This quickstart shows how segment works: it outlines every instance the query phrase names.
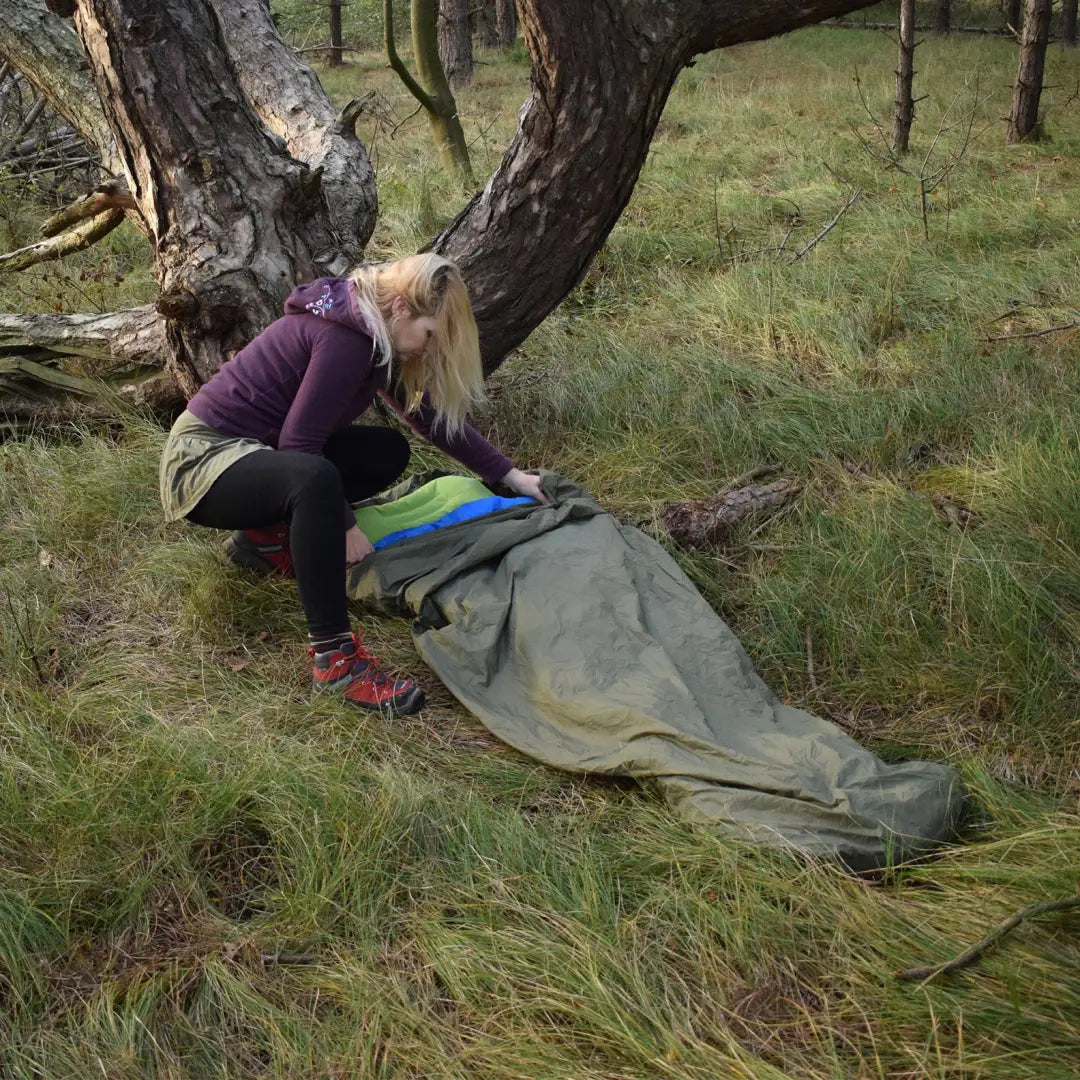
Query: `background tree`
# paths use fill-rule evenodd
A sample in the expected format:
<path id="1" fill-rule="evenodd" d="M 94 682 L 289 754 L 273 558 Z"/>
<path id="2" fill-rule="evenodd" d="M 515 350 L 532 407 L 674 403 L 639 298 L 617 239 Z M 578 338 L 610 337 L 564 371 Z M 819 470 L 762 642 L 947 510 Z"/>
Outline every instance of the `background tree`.
<path id="1" fill-rule="evenodd" d="M 1021 34 L 1019 66 L 1009 120 L 1007 142 L 1014 143 L 1029 139 L 1037 140 L 1041 134 L 1038 113 L 1042 87 L 1052 7 L 1052 0 L 1028 0 Z"/>
<path id="2" fill-rule="evenodd" d="M 473 0 L 472 10 L 474 17 L 475 32 L 478 45 L 485 49 L 494 49 L 499 47 L 500 43 L 498 28 L 498 17 L 496 9 L 496 0 Z"/>
<path id="3" fill-rule="evenodd" d="M 342 33 L 341 0 L 329 0 L 330 36 L 330 48 L 328 52 L 328 62 L 330 66 L 339 66 L 343 63 L 342 46 Z"/>
<path id="4" fill-rule="evenodd" d="M 517 34 L 517 18 L 514 0 L 496 0 L 496 15 L 498 46 L 502 49 L 512 49 L 515 43 Z"/>
<path id="5" fill-rule="evenodd" d="M 1077 39 L 1077 18 L 1078 0 L 1063 0 L 1062 7 L 1062 42 L 1070 46 L 1075 46 Z"/>
<path id="6" fill-rule="evenodd" d="M 913 81 L 914 70 L 913 63 L 915 46 L 915 9 L 914 0 L 901 0 L 899 12 L 899 50 L 896 74 L 896 87 L 892 147 L 894 155 L 902 155 L 908 152 L 910 132 L 914 116 Z"/>
<path id="7" fill-rule="evenodd" d="M 410 11 L 413 49 L 420 81 L 414 79 L 397 53 L 394 36 L 392 0 L 384 0 L 385 43 L 390 65 L 424 109 L 441 157 L 448 170 L 455 173 L 466 183 L 471 184 L 473 179 L 469 155 L 455 100 L 440 58 L 437 24 L 438 20 L 438 0 L 412 0 Z"/>
<path id="8" fill-rule="evenodd" d="M 933 29 L 936 34 L 946 35 L 950 32 L 952 0 L 937 0 L 935 10 Z"/>
<path id="9" fill-rule="evenodd" d="M 264 0 L 163 0 L 149 8 L 142 0 L 77 0 L 74 22 L 104 114 L 99 127 L 115 136 L 115 155 L 133 202 L 130 211 L 152 242 L 160 299 L 155 306 L 108 316 L 0 316 L 0 342 L 23 342 L 39 356 L 87 349 L 147 357 L 146 340 L 166 341 L 164 360 L 185 391 L 201 382 L 274 317 L 295 282 L 343 271 L 360 259 L 376 215 L 375 183 L 365 149 L 355 136 L 356 102 L 341 112 L 333 108 L 313 76 L 278 36 Z M 672 84 L 681 69 L 698 53 L 776 34 L 867 6 L 866 0 L 759 0 L 718 5 L 708 0 L 626 0 L 622 5 L 582 5 L 573 0 L 520 0 L 521 29 L 533 62 L 532 90 L 506 154 L 488 184 L 430 246 L 459 261 L 473 298 L 486 370 L 492 370 L 580 281 L 629 199 Z M 39 0 L 0 0 L 0 19 L 15 67 L 36 50 L 31 41 L 50 20 Z M 38 71 L 41 89 L 57 100 L 77 97 L 78 68 L 45 64 Z M 50 25 L 48 33 L 74 40 L 65 26 Z M 581 49 L 581 41 L 604 42 L 603 49 Z"/>
<path id="10" fill-rule="evenodd" d="M 1023 0 L 1007 0 L 1006 7 L 1006 24 L 1011 27 L 1014 33 L 1019 36 L 1022 27 L 1023 9 Z"/>
<path id="11" fill-rule="evenodd" d="M 443 69 L 450 86 L 456 89 L 471 83 L 474 70 L 472 40 L 469 12 L 469 0 L 438 0 L 438 49 Z"/>

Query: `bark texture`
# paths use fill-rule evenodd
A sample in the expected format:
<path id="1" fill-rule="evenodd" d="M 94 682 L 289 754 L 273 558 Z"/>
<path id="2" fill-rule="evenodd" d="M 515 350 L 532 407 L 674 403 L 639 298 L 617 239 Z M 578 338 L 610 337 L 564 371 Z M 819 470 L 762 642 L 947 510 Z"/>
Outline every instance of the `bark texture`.
<path id="1" fill-rule="evenodd" d="M 281 40 L 265 0 L 212 0 L 216 20 L 233 66 L 238 87 L 268 131 L 282 140 L 289 154 L 319 176 L 319 193 L 323 212 L 328 216 L 332 244 L 314 256 L 322 274 L 340 274 L 360 260 L 377 220 L 376 181 L 367 151 L 354 132 L 355 112 L 349 106 L 340 113 L 325 94 L 313 71 Z"/>
<path id="2" fill-rule="evenodd" d="M 1052 0 L 1028 0 L 1020 43 L 1020 54 L 1017 80 L 1012 101 L 1007 138 L 1008 144 L 1027 140 L 1036 140 L 1040 137 L 1039 110 L 1052 7 Z"/>
<path id="3" fill-rule="evenodd" d="M 899 14 L 899 50 L 896 74 L 896 91 L 894 105 L 892 150 L 895 155 L 907 154 L 914 113 L 913 87 L 915 38 L 915 9 L 914 0 L 901 0 Z"/>
<path id="4" fill-rule="evenodd" d="M 498 29 L 498 18 L 496 8 L 496 0 L 473 0 L 473 9 L 475 21 L 475 32 L 478 45 L 486 49 L 497 48 L 499 44 Z"/>
<path id="5" fill-rule="evenodd" d="M 329 10 L 330 48 L 328 54 L 328 60 L 329 66 L 341 66 L 343 62 L 342 47 L 342 33 L 341 0 L 329 0 Z"/>
<path id="6" fill-rule="evenodd" d="M 514 0 L 496 0 L 496 11 L 497 43 L 499 48 L 506 50 L 512 49 L 516 41 L 517 31 L 517 16 Z"/>
<path id="7" fill-rule="evenodd" d="M 446 78 L 451 87 L 456 89 L 471 84 L 474 72 L 472 42 L 469 15 L 469 0 L 438 0 L 438 51 Z"/>
<path id="8" fill-rule="evenodd" d="M 51 362 L 67 356 L 87 356 L 103 360 L 114 360 L 129 368 L 162 368 L 167 350 L 165 321 L 151 305 L 104 314 L 42 315 L 0 314 L 0 356 L 23 356 L 38 362 Z"/>
<path id="9" fill-rule="evenodd" d="M 669 504 L 663 510 L 663 522 L 670 536 L 683 547 L 692 550 L 714 547 L 724 543 L 735 526 L 746 519 L 759 519 L 773 512 L 799 494 L 802 485 L 788 479 L 779 479 L 767 484 L 751 484 L 722 492 L 708 498 Z"/>

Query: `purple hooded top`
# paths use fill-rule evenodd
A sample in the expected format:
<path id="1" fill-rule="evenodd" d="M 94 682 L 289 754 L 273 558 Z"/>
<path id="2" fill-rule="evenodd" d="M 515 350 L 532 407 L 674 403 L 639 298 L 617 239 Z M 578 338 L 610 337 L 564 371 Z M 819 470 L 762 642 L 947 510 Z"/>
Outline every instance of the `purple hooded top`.
<path id="1" fill-rule="evenodd" d="M 357 303 L 351 282 L 338 278 L 324 278 L 295 289 L 284 303 L 285 317 L 276 320 L 231 359 L 187 404 L 188 411 L 224 435 L 256 439 L 272 448 L 320 455 L 330 434 L 361 416 L 379 392 L 417 433 L 492 484 L 512 469 L 514 464 L 469 425 L 451 437 L 435 421 L 437 417 L 426 395 L 416 411 L 406 416 L 403 403 L 387 383 L 387 368 L 375 356 L 375 345 Z M 346 510 L 346 528 L 356 523 L 350 508 Z"/>

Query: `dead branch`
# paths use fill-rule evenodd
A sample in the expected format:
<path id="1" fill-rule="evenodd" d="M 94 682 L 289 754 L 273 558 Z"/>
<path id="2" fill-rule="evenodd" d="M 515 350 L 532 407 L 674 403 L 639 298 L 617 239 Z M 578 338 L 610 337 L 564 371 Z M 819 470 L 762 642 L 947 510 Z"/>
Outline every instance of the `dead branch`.
<path id="1" fill-rule="evenodd" d="M 124 178 L 113 178 L 99 186 L 94 191 L 70 204 L 48 218 L 42 225 L 40 231 L 43 237 L 55 236 L 86 218 L 96 216 L 110 209 L 135 210 L 136 205 Z"/>
<path id="2" fill-rule="evenodd" d="M 341 136 L 349 135 L 355 137 L 355 126 L 360 116 L 368 108 L 369 104 L 376 96 L 376 91 L 370 90 L 360 98 L 350 99 L 342 109 L 332 129 L 335 134 Z"/>
<path id="3" fill-rule="evenodd" d="M 42 94 L 37 97 L 23 121 L 14 134 L 0 146 L 0 161 L 6 156 L 12 147 L 20 141 L 34 126 L 44 110 L 46 103 L 46 97 Z"/>
<path id="4" fill-rule="evenodd" d="M 800 260 L 820 242 L 836 225 L 861 194 L 860 189 L 855 189 L 850 197 L 833 218 L 804 248 L 792 257 L 791 262 Z"/>
<path id="5" fill-rule="evenodd" d="M 894 23 L 845 21 L 828 21 L 817 24 L 822 28 L 861 29 L 880 31 L 895 31 L 896 27 Z M 984 27 L 975 25 L 951 26 L 949 33 L 967 33 L 991 36 L 1013 36 L 1012 28 L 1007 26 L 1001 27 Z M 933 32 L 933 26 L 917 24 L 914 29 L 918 32 Z"/>
<path id="6" fill-rule="evenodd" d="M 10 253 L 0 256 L 0 272 L 18 271 L 41 262 L 56 259 L 91 246 L 118 226 L 124 219 L 124 210 L 112 208 L 81 223 L 67 231 Z"/>
<path id="7" fill-rule="evenodd" d="M 1071 322 L 1035 331 L 1030 331 L 1017 334 L 1010 334 L 985 337 L 986 342 L 993 342 L 1040 337 L 1062 331 L 1080 328 L 1080 320 L 1075 320 Z"/>
<path id="8" fill-rule="evenodd" d="M 764 485 L 751 484 L 734 488 L 727 488 L 708 498 L 668 504 L 663 509 L 663 523 L 671 538 L 687 549 L 715 547 L 724 542 L 733 528 L 747 518 L 764 516 L 789 502 L 802 490 L 801 485 L 789 479 L 779 479 Z M 766 472 L 776 472 L 775 468 L 762 467 Z M 759 474 L 762 470 L 753 470 L 748 477 Z"/>
<path id="9" fill-rule="evenodd" d="M 98 392 L 98 387 L 89 380 L 63 372 L 55 368 L 40 364 L 22 357 L 0 356 L 0 389 L 6 389 L 13 382 L 23 381 L 39 384 L 50 389 L 86 396 L 95 396 Z"/>
<path id="10" fill-rule="evenodd" d="M 942 974 L 948 974 L 972 965 L 980 959 L 984 953 L 1025 920 L 1046 913 L 1070 910 L 1080 907 L 1080 896 L 1059 901 L 1035 903 L 1020 910 L 996 927 L 988 934 L 955 958 L 943 964 L 905 969 L 894 972 L 894 977 L 906 981 L 921 981 Z"/>
<path id="11" fill-rule="evenodd" d="M 84 357 L 114 368 L 148 367 L 161 370 L 168 354 L 164 320 L 152 305 L 102 314 L 0 314 L 0 356 L 20 356 L 43 363 L 54 363 L 67 357 Z"/>
<path id="12" fill-rule="evenodd" d="M 778 473 L 780 470 L 779 466 L 765 464 L 755 467 L 739 475 L 718 491 L 713 498 L 728 494 L 730 492 L 744 487 L 756 480 Z"/>
<path id="13" fill-rule="evenodd" d="M 811 629 L 808 624 L 805 630 L 806 664 L 807 677 L 811 689 L 816 690 L 818 686 L 815 669 Z"/>

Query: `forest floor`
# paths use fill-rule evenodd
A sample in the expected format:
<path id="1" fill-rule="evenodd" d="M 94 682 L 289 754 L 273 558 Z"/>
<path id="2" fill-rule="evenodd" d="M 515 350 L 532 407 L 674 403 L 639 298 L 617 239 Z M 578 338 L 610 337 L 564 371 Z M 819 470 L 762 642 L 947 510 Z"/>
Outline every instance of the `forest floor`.
<path id="1" fill-rule="evenodd" d="M 804 488 L 782 514 L 737 530 L 721 551 L 678 559 L 782 699 L 829 718 L 882 756 L 944 759 L 959 769 L 978 806 L 961 844 L 872 882 L 742 845 L 677 821 L 648 791 L 543 769 L 494 741 L 419 665 L 406 623 L 360 615 L 372 648 L 428 687 L 431 705 L 415 718 L 387 721 L 308 696 L 301 616 L 291 581 L 254 581 L 229 568 L 215 534 L 161 521 L 155 483 L 162 428 L 134 415 L 119 428 L 48 434 L 0 445 L 0 1074 L 12 1077 L 288 1077 L 513 1080 L 1066 1078 L 1080 1073 L 1080 912 L 1026 922 L 969 970 L 917 984 L 895 980 L 895 969 L 949 959 L 1023 905 L 1075 895 L 1080 877 L 1080 329 L 1051 329 L 1080 321 L 1080 52 L 1050 49 L 1044 141 L 1010 148 L 1003 141 L 1016 46 L 982 35 L 929 40 L 918 48 L 913 149 L 898 168 L 887 159 L 871 112 L 887 130 L 895 54 L 884 34 L 818 28 L 704 57 L 679 77 L 631 202 L 582 284 L 496 373 L 479 426 L 523 467 L 545 466 L 575 478 L 618 515 L 648 523 L 669 499 L 708 495 L 756 465 L 778 464 Z M 426 125 L 377 54 L 321 76 L 336 99 L 379 91 L 359 127 L 376 160 L 382 212 L 369 257 L 386 258 L 421 247 L 465 202 L 460 186 L 438 169 Z M 0 283 L 0 308 L 27 311 L 113 309 L 154 295 L 144 241 L 126 227 L 89 252 Z M 458 102 L 479 177 L 496 167 L 529 86 L 521 53 L 484 59 Z M 0 200 L 0 248 L 25 243 L 42 212 L 10 194 Z M 417 446 L 416 465 L 443 463 L 436 452 Z"/>

